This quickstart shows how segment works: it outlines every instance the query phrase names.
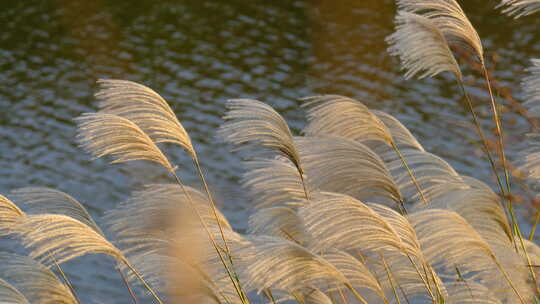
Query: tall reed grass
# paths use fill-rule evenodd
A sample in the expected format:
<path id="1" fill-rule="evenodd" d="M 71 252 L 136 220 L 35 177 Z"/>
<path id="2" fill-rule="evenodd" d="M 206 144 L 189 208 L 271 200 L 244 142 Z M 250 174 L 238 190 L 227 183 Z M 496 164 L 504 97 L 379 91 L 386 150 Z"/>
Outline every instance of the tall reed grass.
<path id="1" fill-rule="evenodd" d="M 487 70 L 482 41 L 456 0 L 397 0 L 396 31 L 388 37 L 390 53 L 400 58 L 406 77 L 431 77 L 444 72 L 453 74 L 466 102 L 485 154 L 497 181 L 498 189 L 492 189 L 482 181 L 460 174 L 441 158 L 427 151 L 407 128 L 390 114 L 368 108 L 360 101 L 337 95 L 310 96 L 302 99 L 308 122 L 301 136 L 295 136 L 282 116 L 264 102 L 248 99 L 232 99 L 226 103 L 227 111 L 217 134 L 237 150 L 247 150 L 246 171 L 241 182 L 254 208 L 245 234 L 237 233 L 216 205 L 196 151 L 187 132 L 169 105 L 158 93 L 143 85 L 124 80 L 100 80 L 97 95 L 99 111 L 79 116 L 77 138 L 82 148 L 96 158 L 107 157 L 115 164 L 139 160 L 157 163 L 170 174 L 171 183 L 149 185 L 132 193 L 131 197 L 104 216 L 114 239 L 109 240 L 81 203 L 66 193 L 48 188 L 22 188 L 0 198 L 0 234 L 14 236 L 30 251 L 29 257 L 0 253 L 0 303 L 80 303 L 77 292 L 62 269 L 61 264 L 85 255 L 99 253 L 112 257 L 126 287 L 126 294 L 135 304 L 144 299 L 138 284 L 155 303 L 217 303 L 222 304 L 266 302 L 335 303 L 540 303 L 537 279 L 540 260 L 540 247 L 522 235 L 512 200 L 510 168 L 505 156 L 502 122 Z M 497 148 L 491 149 L 463 80 L 463 72 L 454 54 L 458 48 L 480 65 L 490 97 Z M 190 164 L 175 165 L 159 147 L 162 142 L 178 146 L 189 155 L 204 187 L 200 190 L 184 184 L 179 173 Z M 531 116 L 540 114 L 540 60 L 535 59 L 522 82 Z M 524 154 L 520 169 L 534 179 L 540 179 L 540 135 L 534 133 L 529 136 L 530 147 Z M 516 18 L 539 10 L 540 2 L 533 0 L 503 0 L 502 11 Z"/>

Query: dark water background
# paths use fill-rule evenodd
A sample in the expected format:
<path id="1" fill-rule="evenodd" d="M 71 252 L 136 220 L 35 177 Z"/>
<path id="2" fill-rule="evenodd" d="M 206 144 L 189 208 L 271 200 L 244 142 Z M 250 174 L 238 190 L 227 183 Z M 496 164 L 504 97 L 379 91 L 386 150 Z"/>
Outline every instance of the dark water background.
<path id="1" fill-rule="evenodd" d="M 220 207 L 238 230 L 245 228 L 249 203 L 242 197 L 238 179 L 242 171 L 239 157 L 232 154 L 215 136 L 227 98 L 249 97 L 263 100 L 275 107 L 289 122 L 296 133 L 304 126 L 304 113 L 299 107 L 298 97 L 316 93 L 342 94 L 359 99 L 372 108 L 387 111 L 402 121 L 428 150 L 445 158 L 460 172 L 493 183 L 487 163 L 473 144 L 475 137 L 470 129 L 463 127 L 466 111 L 458 102 L 461 97 L 453 79 L 447 75 L 427 80 L 404 80 L 396 58 L 387 55 L 384 39 L 393 29 L 394 3 L 390 0 L 340 0 L 294 1 L 249 0 L 179 1 L 57 0 L 19 1 L 1 0 L 0 5 L 0 194 L 22 186 L 47 186 L 66 191 L 82 201 L 99 222 L 102 215 L 142 184 L 171 181 L 166 173 L 158 167 L 142 163 L 127 165 L 110 165 L 104 160 L 93 161 L 76 146 L 74 118 L 96 108 L 92 96 L 97 78 L 121 78 L 141 82 L 152 87 L 170 103 L 194 141 L 211 185 L 221 202 Z M 540 19 L 538 15 L 514 21 L 493 9 L 498 0 L 460 1 L 483 40 L 490 65 L 499 84 L 520 100 L 519 82 L 530 58 L 540 57 Z M 129 298 L 107 257 L 87 256 L 67 265 L 68 274 L 86 302 L 127 303 Z M 510 160 L 523 148 L 523 134 L 530 129 L 527 121 L 508 108 L 504 114 Z M 465 76 L 485 127 L 491 127 L 487 98 L 480 75 L 468 71 Z M 179 148 L 166 149 L 175 163 L 185 164 L 181 171 L 186 180 L 197 183 L 192 166 Z"/>

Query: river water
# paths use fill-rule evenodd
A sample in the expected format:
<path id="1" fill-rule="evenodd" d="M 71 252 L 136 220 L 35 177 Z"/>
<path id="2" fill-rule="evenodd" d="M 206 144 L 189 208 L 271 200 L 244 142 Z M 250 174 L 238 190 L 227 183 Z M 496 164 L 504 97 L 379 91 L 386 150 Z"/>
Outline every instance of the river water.
<path id="1" fill-rule="evenodd" d="M 242 97 L 257 98 L 274 106 L 289 122 L 295 133 L 304 126 L 304 115 L 297 98 L 311 94 L 328 93 L 346 95 L 360 100 L 370 107 L 388 112 L 402 121 L 428 150 L 445 158 L 460 172 L 493 183 L 488 164 L 475 144 L 476 138 L 466 123 L 468 118 L 465 108 L 461 106 L 459 89 L 449 75 L 423 80 L 404 80 L 397 59 L 387 55 L 384 38 L 393 31 L 394 3 L 389 0 L 247 1 L 233 0 L 136 1 L 102 0 L 86 1 L 50 0 L 22 1 L 2 0 L 0 4 L 0 177 L 0 194 L 22 186 L 47 186 L 65 191 L 80 199 L 101 224 L 101 215 L 143 184 L 170 181 L 170 177 L 156 166 L 140 163 L 125 165 L 109 165 L 106 160 L 93 160 L 76 145 L 74 117 L 97 108 L 92 96 L 97 78 L 120 78 L 141 82 L 155 89 L 169 102 L 191 136 L 222 209 L 236 228 L 245 229 L 249 205 L 237 183 L 242 171 L 240 157 L 234 154 L 215 136 L 227 99 Z M 520 102 L 519 82 L 530 58 L 540 57 L 540 20 L 538 16 L 515 20 L 501 15 L 494 7 L 498 1 L 470 0 L 460 1 L 483 40 L 490 68 L 502 91 L 511 93 Z M 85 302 L 128 303 L 129 297 L 106 257 L 90 255 L 65 266 Z M 531 127 L 511 106 L 503 110 L 509 158 L 513 161 L 524 146 L 523 135 Z M 492 128 L 484 84 L 478 74 L 466 68 L 466 81 L 485 127 Z M 181 165 L 181 175 L 189 182 L 197 185 L 195 173 L 184 152 L 169 146 L 167 151 L 174 162 Z"/>

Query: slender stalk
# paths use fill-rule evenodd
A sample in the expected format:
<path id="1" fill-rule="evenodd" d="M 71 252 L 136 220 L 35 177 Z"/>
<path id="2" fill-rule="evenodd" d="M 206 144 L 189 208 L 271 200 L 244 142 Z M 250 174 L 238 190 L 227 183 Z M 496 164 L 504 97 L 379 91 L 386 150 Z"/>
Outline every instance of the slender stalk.
<path id="1" fill-rule="evenodd" d="M 126 278 L 122 272 L 119 267 L 116 267 L 130 295 L 134 304 L 137 304 L 138 302 L 134 293 L 128 283 L 128 282 Z"/>
<path id="2" fill-rule="evenodd" d="M 392 141 L 391 145 L 394 150 L 398 156 L 403 165 L 406 169 L 410 177 L 418 192 L 421 197 L 422 201 L 427 205 L 428 203 L 427 199 L 426 199 L 420 186 L 415 177 L 413 172 L 409 166 L 406 160 L 399 149 L 398 148 L 394 141 Z M 401 202 L 401 204 L 404 210 L 405 215 L 406 214 L 406 210 L 403 202 Z"/>
<path id="3" fill-rule="evenodd" d="M 64 281 L 72 293 L 76 301 L 80 304 L 81 302 L 74 288 L 74 287 L 63 270 L 58 263 L 55 257 L 50 253 L 49 254 L 49 255 L 53 261 L 55 265 L 55 266 L 61 275 Z"/>
<path id="4" fill-rule="evenodd" d="M 488 72 L 484 64 L 482 64 L 482 68 L 488 88 L 494 120 L 498 137 L 498 141 L 500 156 L 505 176 L 506 190 L 506 199 L 507 197 L 509 211 L 514 230 L 518 237 L 522 249 L 530 266 L 531 260 L 525 247 L 521 231 L 513 207 L 511 191 L 510 176 L 508 169 L 507 160 L 505 154 L 503 132 L 501 127 L 502 123 L 497 108 L 490 81 Z M 540 294 L 538 288 L 538 284 L 535 272 L 529 266 L 530 273 L 536 288 L 537 294 Z"/>
<path id="5" fill-rule="evenodd" d="M 540 212 L 537 212 L 535 218 L 532 229 L 531 230 L 529 237 L 529 241 L 533 241 L 534 239 L 535 231 L 539 221 L 540 221 Z"/>
<path id="6" fill-rule="evenodd" d="M 198 218 L 209 237 L 210 240 L 221 262 L 225 268 L 230 279 L 242 303 L 249 303 L 245 294 L 241 289 L 239 282 L 238 277 L 227 263 L 221 252 L 220 247 L 216 242 L 214 237 L 207 225 L 205 221 L 198 210 L 195 206 L 191 196 L 180 179 L 176 172 L 172 171 L 170 172 L 175 178 L 177 182 L 186 196 L 191 207 L 195 212 Z M 218 224 L 219 224 L 219 219 L 216 212 L 215 217 Z"/>
<path id="7" fill-rule="evenodd" d="M 363 304 L 369 304 L 353 287 L 350 283 L 344 283 L 344 284 L 358 300 Z"/>
<path id="8" fill-rule="evenodd" d="M 272 303 L 272 304 L 276 304 L 276 302 L 272 294 L 271 290 L 267 288 L 268 289 L 264 289 L 264 292 L 266 296 Z"/>
<path id="9" fill-rule="evenodd" d="M 225 249 L 231 263 L 232 264 L 233 263 L 232 258 L 224 233 L 223 228 L 219 220 L 219 218 L 217 212 L 217 208 L 203 174 L 202 169 L 199 162 L 197 157 L 194 157 L 193 159 L 197 169 L 200 178 L 202 182 L 209 200 L 210 201 L 213 212 L 218 225 L 220 233 L 224 243 Z"/>
<path id="10" fill-rule="evenodd" d="M 154 291 L 151 287 L 142 276 L 127 260 L 123 259 L 122 262 L 134 273 L 144 286 L 150 293 L 159 304 L 163 304 L 163 303 L 159 296 Z"/>
<path id="11" fill-rule="evenodd" d="M 490 151 L 488 141 L 486 137 L 481 128 L 480 123 L 473 106 L 469 95 L 466 90 L 462 80 L 460 79 L 458 83 L 464 96 L 470 113 L 473 119 L 473 122 L 477 133 L 481 139 L 484 148 L 484 152 L 488 158 L 493 172 L 495 175 L 497 183 L 503 195 L 505 191 L 501 181 L 493 158 Z"/>
<path id="12" fill-rule="evenodd" d="M 395 298 L 398 304 L 401 304 L 401 302 L 396 289 L 393 282 L 393 277 L 391 274 L 391 273 L 382 253 L 381 254 L 381 258 L 386 272 Z"/>
<path id="13" fill-rule="evenodd" d="M 520 294 L 511 280 L 508 274 L 504 269 L 502 265 L 494 255 L 491 255 L 491 257 L 511 287 L 514 292 L 518 297 L 521 303 L 524 304 L 526 303 Z"/>

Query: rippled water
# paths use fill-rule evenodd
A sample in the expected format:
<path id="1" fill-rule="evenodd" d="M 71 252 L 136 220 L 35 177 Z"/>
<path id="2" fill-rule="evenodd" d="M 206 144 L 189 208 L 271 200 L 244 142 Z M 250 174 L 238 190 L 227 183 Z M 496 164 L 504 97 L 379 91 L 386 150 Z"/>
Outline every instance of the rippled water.
<path id="1" fill-rule="evenodd" d="M 471 130 L 462 126 L 467 113 L 459 103 L 459 90 L 448 75 L 434 79 L 405 81 L 401 74 L 397 60 L 387 54 L 384 39 L 393 29 L 394 4 L 391 0 L 245 1 L 236 0 L 190 1 L 138 1 L 134 4 L 123 1 L 44 1 L 0 1 L 0 194 L 22 186 L 49 186 L 68 192 L 81 200 L 98 220 L 104 211 L 113 207 L 133 189 L 145 183 L 169 181 L 164 171 L 149 164 L 109 165 L 103 160 L 93 161 L 76 146 L 74 116 L 96 109 L 92 96 L 97 78 L 123 78 L 145 83 L 163 95 L 173 108 L 192 137 L 214 190 L 222 202 L 221 207 L 237 228 L 245 228 L 248 202 L 243 199 L 237 182 L 241 171 L 240 158 L 234 155 L 214 136 L 227 98 L 248 97 L 264 100 L 281 112 L 297 133 L 304 124 L 304 115 L 296 98 L 315 93 L 343 94 L 361 100 L 371 107 L 389 112 L 409 127 L 427 149 L 444 157 L 462 173 L 492 182 L 488 165 L 472 142 L 476 140 Z M 520 97 L 518 84 L 530 57 L 540 57 L 540 17 L 530 17 L 515 21 L 501 15 L 493 9 L 497 1 L 471 0 L 461 1 L 483 40 L 494 76 L 502 87 Z M 85 301 L 128 303 L 129 298 L 106 257 L 83 257 L 67 266 L 68 274 Z M 509 107 L 504 114 L 510 159 L 523 147 L 521 135 L 529 129 L 529 124 Z M 466 79 L 486 126 L 491 126 L 488 106 L 482 80 L 477 74 L 467 73 Z M 168 149 L 175 163 L 187 165 L 181 170 L 186 179 L 196 183 L 193 169 L 180 149 Z"/>

